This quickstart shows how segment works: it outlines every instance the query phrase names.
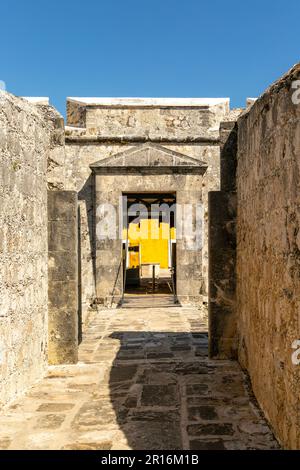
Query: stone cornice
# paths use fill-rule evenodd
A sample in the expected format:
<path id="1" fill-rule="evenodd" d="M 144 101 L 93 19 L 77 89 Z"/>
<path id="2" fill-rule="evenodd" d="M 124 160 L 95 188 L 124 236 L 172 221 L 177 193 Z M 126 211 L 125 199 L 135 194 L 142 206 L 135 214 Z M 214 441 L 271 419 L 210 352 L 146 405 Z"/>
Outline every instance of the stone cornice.
<path id="1" fill-rule="evenodd" d="M 159 175 L 166 174 L 197 174 L 202 175 L 207 171 L 207 166 L 203 165 L 196 166 L 191 165 L 187 166 L 128 166 L 97 167 L 89 166 L 95 174 L 113 174 L 118 175 L 122 174 L 141 175 L 148 175 L 155 174 Z"/>
<path id="2" fill-rule="evenodd" d="M 73 135 L 65 135 L 65 143 L 80 144 L 121 144 L 146 143 L 148 142 L 164 144 L 188 144 L 209 145 L 218 146 L 220 142 L 218 137 L 193 136 L 183 137 L 154 137 L 132 136 L 114 136 L 94 135 L 96 136 L 88 135 L 83 135 L 79 136 Z"/>

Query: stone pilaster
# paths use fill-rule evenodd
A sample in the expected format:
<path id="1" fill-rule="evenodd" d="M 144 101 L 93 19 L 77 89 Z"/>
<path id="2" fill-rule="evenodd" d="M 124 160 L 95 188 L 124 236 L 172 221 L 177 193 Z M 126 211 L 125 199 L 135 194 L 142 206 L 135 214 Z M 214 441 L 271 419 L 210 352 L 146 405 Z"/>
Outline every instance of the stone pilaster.
<path id="1" fill-rule="evenodd" d="M 48 275 L 49 283 L 48 287 L 49 329 L 48 360 L 50 364 L 76 363 L 78 359 L 78 258 L 77 231 L 77 193 L 73 191 L 48 191 L 48 248 L 49 252 L 48 265 Z"/>

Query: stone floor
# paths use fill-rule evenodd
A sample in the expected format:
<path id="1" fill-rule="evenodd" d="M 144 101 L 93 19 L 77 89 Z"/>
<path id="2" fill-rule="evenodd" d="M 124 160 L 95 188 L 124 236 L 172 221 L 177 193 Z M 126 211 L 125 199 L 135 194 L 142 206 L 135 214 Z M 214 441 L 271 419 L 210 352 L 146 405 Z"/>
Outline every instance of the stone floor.
<path id="1" fill-rule="evenodd" d="M 80 348 L 80 361 L 77 365 L 50 367 L 48 376 L 31 388 L 27 395 L 2 412 L 0 416 L 0 448 L 5 449 L 178 449 L 272 449 L 279 447 L 251 394 L 247 380 L 237 363 L 230 361 L 210 361 L 207 357 L 207 322 L 199 310 L 175 307 L 161 308 L 134 308 L 100 311 L 92 319 Z"/>

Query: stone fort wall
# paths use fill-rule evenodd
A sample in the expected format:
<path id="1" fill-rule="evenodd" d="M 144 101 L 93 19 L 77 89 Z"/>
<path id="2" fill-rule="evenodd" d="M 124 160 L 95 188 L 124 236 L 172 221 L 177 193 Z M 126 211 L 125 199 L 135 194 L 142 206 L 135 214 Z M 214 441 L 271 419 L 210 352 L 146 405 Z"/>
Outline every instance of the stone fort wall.
<path id="1" fill-rule="evenodd" d="M 300 147 L 300 104 L 294 104 L 292 98 L 295 91 L 292 87 L 292 82 L 300 78 L 300 66 L 298 65 L 285 76 L 269 88 L 238 121 L 237 188 L 237 301 L 238 322 L 239 361 L 249 372 L 254 392 L 262 408 L 284 446 L 295 449 L 300 447 L 300 390 L 299 386 L 300 366 L 292 363 L 292 343 L 300 338 L 300 211 L 300 174 L 299 169 Z"/>
<path id="2" fill-rule="evenodd" d="M 299 202 L 300 186 L 299 158 L 300 154 L 300 110 L 299 89 L 300 65 L 298 64 L 272 86 L 257 100 L 251 100 L 248 108 L 241 116 L 223 123 L 220 128 L 221 170 L 220 191 L 211 192 L 209 196 L 209 313 L 210 357 L 218 359 L 237 358 L 242 366 L 249 374 L 255 396 L 284 448 L 300 449 L 299 354 L 300 326 L 299 320 L 300 224 Z"/>
<path id="3" fill-rule="evenodd" d="M 48 257 L 47 234 L 47 162 L 52 144 L 52 132 L 58 113 L 47 106 L 37 106 L 2 91 L 0 95 L 0 267 L 0 404 L 8 402 L 25 391 L 33 382 L 44 376 L 47 360 L 48 312 L 47 306 L 48 294 L 48 280 L 47 269 Z"/>

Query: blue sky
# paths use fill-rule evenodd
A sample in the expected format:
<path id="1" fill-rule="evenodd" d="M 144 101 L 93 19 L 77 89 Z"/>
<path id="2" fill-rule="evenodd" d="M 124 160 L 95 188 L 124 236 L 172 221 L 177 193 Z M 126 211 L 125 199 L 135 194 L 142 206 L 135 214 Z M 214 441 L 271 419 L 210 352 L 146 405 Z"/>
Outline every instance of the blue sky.
<path id="1" fill-rule="evenodd" d="M 0 80 L 4 80 L 8 91 L 20 96 L 49 96 L 51 101 L 61 112 L 65 113 L 65 96 L 125 96 L 166 97 L 231 97 L 232 106 L 244 106 L 246 96 L 257 96 L 273 81 L 299 60 L 299 35 L 300 1 L 296 0 L 285 2 L 274 0 L 244 2 L 240 0 L 148 0 L 12 0 L 1 3 L 1 22 L 0 35 L 1 47 Z"/>

